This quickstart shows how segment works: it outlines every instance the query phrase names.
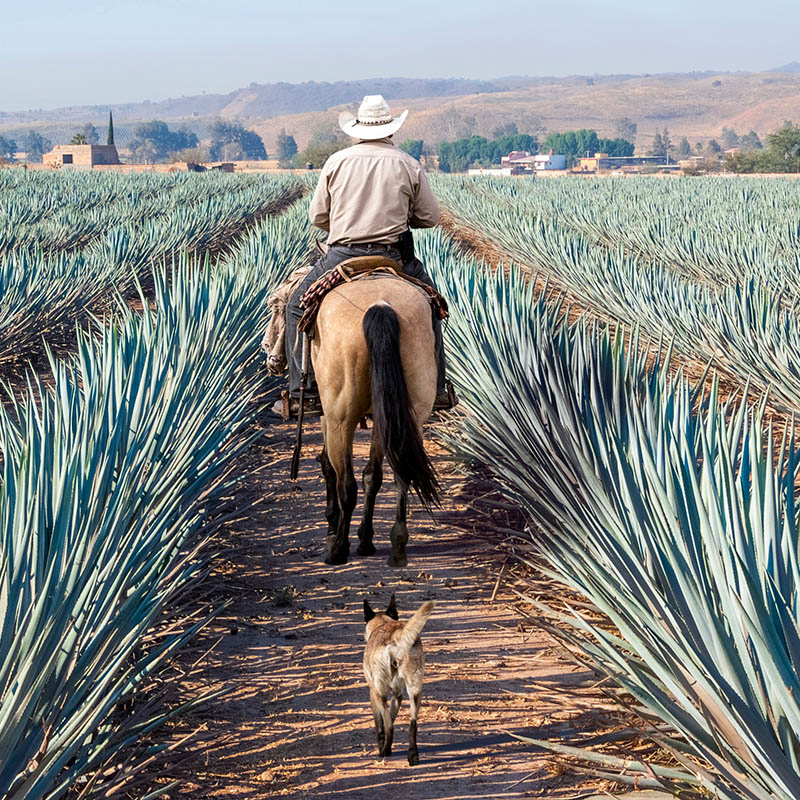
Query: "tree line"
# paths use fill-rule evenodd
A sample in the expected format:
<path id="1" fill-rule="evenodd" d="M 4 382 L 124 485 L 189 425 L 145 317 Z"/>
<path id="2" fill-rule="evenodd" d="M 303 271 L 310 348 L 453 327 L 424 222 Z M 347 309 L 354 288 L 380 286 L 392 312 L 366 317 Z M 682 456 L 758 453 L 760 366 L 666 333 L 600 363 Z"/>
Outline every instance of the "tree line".
<path id="1" fill-rule="evenodd" d="M 262 138 L 255 132 L 247 129 L 238 123 L 215 119 L 209 127 L 207 142 L 201 145 L 198 136 L 184 125 L 172 130 L 164 121 L 155 120 L 138 125 L 134 130 L 129 146 L 134 163 L 153 163 L 173 160 L 202 162 L 206 161 L 267 160 L 267 153 Z"/>
<path id="2" fill-rule="evenodd" d="M 738 173 L 795 173 L 800 172 L 800 127 L 795 125 L 790 121 L 786 121 L 781 128 L 767 136 L 767 148 L 742 149 L 737 153 L 726 155 L 723 162 L 724 169 Z"/>
<path id="3" fill-rule="evenodd" d="M 207 139 L 202 144 L 197 135 L 184 125 L 172 130 L 165 121 L 153 120 L 135 126 L 128 145 L 133 163 L 154 163 L 182 160 L 198 162 L 247 159 L 262 160 L 267 159 L 267 152 L 262 139 L 258 134 L 235 122 L 216 120 L 209 126 Z M 28 162 L 34 163 L 41 162 L 43 154 L 52 149 L 52 141 L 32 128 L 19 141 L 0 135 L 0 159 L 13 160 L 17 151 L 24 150 Z M 71 145 L 99 144 L 100 136 L 95 126 L 89 122 L 78 129 L 70 139 Z M 111 127 L 109 143 L 113 144 L 113 135 Z M 286 142 L 279 141 L 279 149 L 286 146 Z"/>

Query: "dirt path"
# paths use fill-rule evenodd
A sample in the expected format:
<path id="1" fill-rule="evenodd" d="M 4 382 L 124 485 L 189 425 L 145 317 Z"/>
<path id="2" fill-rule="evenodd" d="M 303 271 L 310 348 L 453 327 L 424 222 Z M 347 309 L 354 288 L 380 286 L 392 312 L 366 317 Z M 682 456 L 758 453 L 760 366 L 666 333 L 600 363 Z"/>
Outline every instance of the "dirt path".
<path id="1" fill-rule="evenodd" d="M 412 504 L 408 568 L 396 571 L 386 566 L 394 498 L 393 486 L 385 484 L 376 512 L 376 556 L 362 560 L 354 552 L 347 566 L 334 568 L 324 565 L 324 488 L 315 458 L 321 444 L 318 425 L 311 422 L 298 483 L 287 481 L 293 429 L 287 423 L 272 426 L 265 440 L 253 448 L 253 467 L 267 465 L 243 477 L 242 504 L 257 501 L 225 535 L 232 550 L 217 576 L 216 595 L 233 597 L 232 605 L 202 635 L 199 647 L 212 649 L 200 662 L 196 686 L 226 689 L 226 696 L 183 718 L 169 733 L 176 738 L 201 725 L 202 734 L 179 752 L 179 788 L 169 796 L 256 798 L 276 797 L 372 799 L 403 786 L 398 798 L 568 797 L 579 785 L 549 757 L 517 742 L 505 732 L 511 730 L 538 736 L 566 736 L 597 728 L 599 719 L 579 703 L 565 705 L 564 696 L 547 688 L 580 683 L 588 677 L 563 660 L 543 633 L 521 625 L 501 586 L 493 604 L 492 595 L 504 556 L 493 541 L 475 528 L 475 515 L 468 507 L 468 485 L 440 459 L 446 505 L 435 522 Z M 406 759 L 408 716 L 406 703 L 398 718 L 393 757 L 385 762 L 377 757 L 366 685 L 362 673 L 364 595 L 377 607 L 384 607 L 393 591 L 403 620 L 426 599 L 435 599 L 437 608 L 423 635 L 427 664 L 419 733 L 420 765 L 409 768 Z M 358 432 L 357 469 L 366 453 L 368 433 Z"/>

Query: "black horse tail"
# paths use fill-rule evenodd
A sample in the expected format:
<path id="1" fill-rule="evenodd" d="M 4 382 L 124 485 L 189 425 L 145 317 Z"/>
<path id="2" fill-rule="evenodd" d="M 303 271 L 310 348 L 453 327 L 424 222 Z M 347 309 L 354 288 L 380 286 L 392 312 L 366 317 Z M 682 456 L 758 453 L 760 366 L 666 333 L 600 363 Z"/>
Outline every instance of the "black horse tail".
<path id="1" fill-rule="evenodd" d="M 387 304 L 376 304 L 368 308 L 362 323 L 370 360 L 372 407 L 374 429 L 395 474 L 402 483 L 412 487 L 426 508 L 439 503 L 439 485 L 435 470 L 424 449 L 421 432 L 413 415 L 399 350 L 399 321 L 393 308 Z"/>

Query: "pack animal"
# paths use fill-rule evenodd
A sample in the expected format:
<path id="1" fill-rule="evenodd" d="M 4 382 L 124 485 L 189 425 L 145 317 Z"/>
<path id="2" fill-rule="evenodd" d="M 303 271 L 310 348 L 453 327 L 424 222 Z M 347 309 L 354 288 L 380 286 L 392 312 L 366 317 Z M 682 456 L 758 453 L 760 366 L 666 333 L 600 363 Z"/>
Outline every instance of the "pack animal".
<path id="1" fill-rule="evenodd" d="M 437 370 L 431 305 L 428 296 L 417 287 L 401 279 L 384 277 L 343 283 L 328 293 L 319 307 L 311 351 L 323 413 L 322 424 L 324 444 L 320 459 L 327 489 L 326 515 L 328 527 L 326 564 L 344 564 L 349 559 L 349 528 L 357 497 L 357 486 L 353 472 L 353 435 L 360 420 L 371 412 L 373 419 L 373 432 L 368 463 L 362 480 L 365 493 L 364 514 L 358 531 L 360 556 L 375 554 L 373 516 L 376 496 L 382 484 L 384 455 L 394 471 L 397 488 L 396 520 L 391 530 L 390 566 L 401 567 L 407 565 L 407 493 L 412 487 L 426 508 L 439 501 L 437 474 L 423 446 L 422 427 L 432 411 L 437 385 Z"/>
<path id="2" fill-rule="evenodd" d="M 417 742 L 417 722 L 420 705 L 425 663 L 424 653 L 419 636 L 433 610 L 433 601 L 426 601 L 405 624 L 399 621 L 395 597 L 393 594 L 385 613 L 375 613 L 365 598 L 364 605 L 366 649 L 363 662 L 364 672 L 370 691 L 370 699 L 380 757 L 391 756 L 394 723 L 401 704 L 403 691 L 407 693 L 410 705 L 408 763 L 415 766 L 419 761 Z"/>

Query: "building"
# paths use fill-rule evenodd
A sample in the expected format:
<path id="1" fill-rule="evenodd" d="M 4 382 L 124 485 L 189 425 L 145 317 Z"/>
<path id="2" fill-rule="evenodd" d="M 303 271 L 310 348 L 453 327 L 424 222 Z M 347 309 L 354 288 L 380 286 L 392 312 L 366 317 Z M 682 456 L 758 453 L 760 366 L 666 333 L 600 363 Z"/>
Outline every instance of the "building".
<path id="1" fill-rule="evenodd" d="M 533 169 L 537 171 L 544 170 L 566 170 L 566 156 L 550 153 L 546 154 L 540 154 L 533 156 L 532 161 Z"/>
<path id="2" fill-rule="evenodd" d="M 501 157 L 501 166 L 506 167 L 510 167 L 514 165 L 514 163 L 523 161 L 531 156 L 530 152 L 526 151 L 511 151 L 508 156 Z"/>
<path id="3" fill-rule="evenodd" d="M 484 168 L 481 167 L 477 168 L 470 168 L 467 173 L 470 176 L 479 176 L 477 175 L 496 177 L 507 177 L 515 174 L 511 167 L 491 168 Z"/>
<path id="4" fill-rule="evenodd" d="M 84 144 L 68 145 L 58 145 L 43 156 L 43 165 L 53 168 L 58 168 L 64 166 L 70 166 L 84 168 L 90 168 L 101 165 L 120 165 L 118 153 L 115 145 Z"/>
<path id="5" fill-rule="evenodd" d="M 596 153 L 591 157 L 579 158 L 575 170 L 581 172 L 597 172 L 603 170 L 610 170 L 623 169 L 627 167 L 656 166 L 660 166 L 665 164 L 665 159 L 661 157 L 649 156 L 612 157 L 605 153 Z"/>

